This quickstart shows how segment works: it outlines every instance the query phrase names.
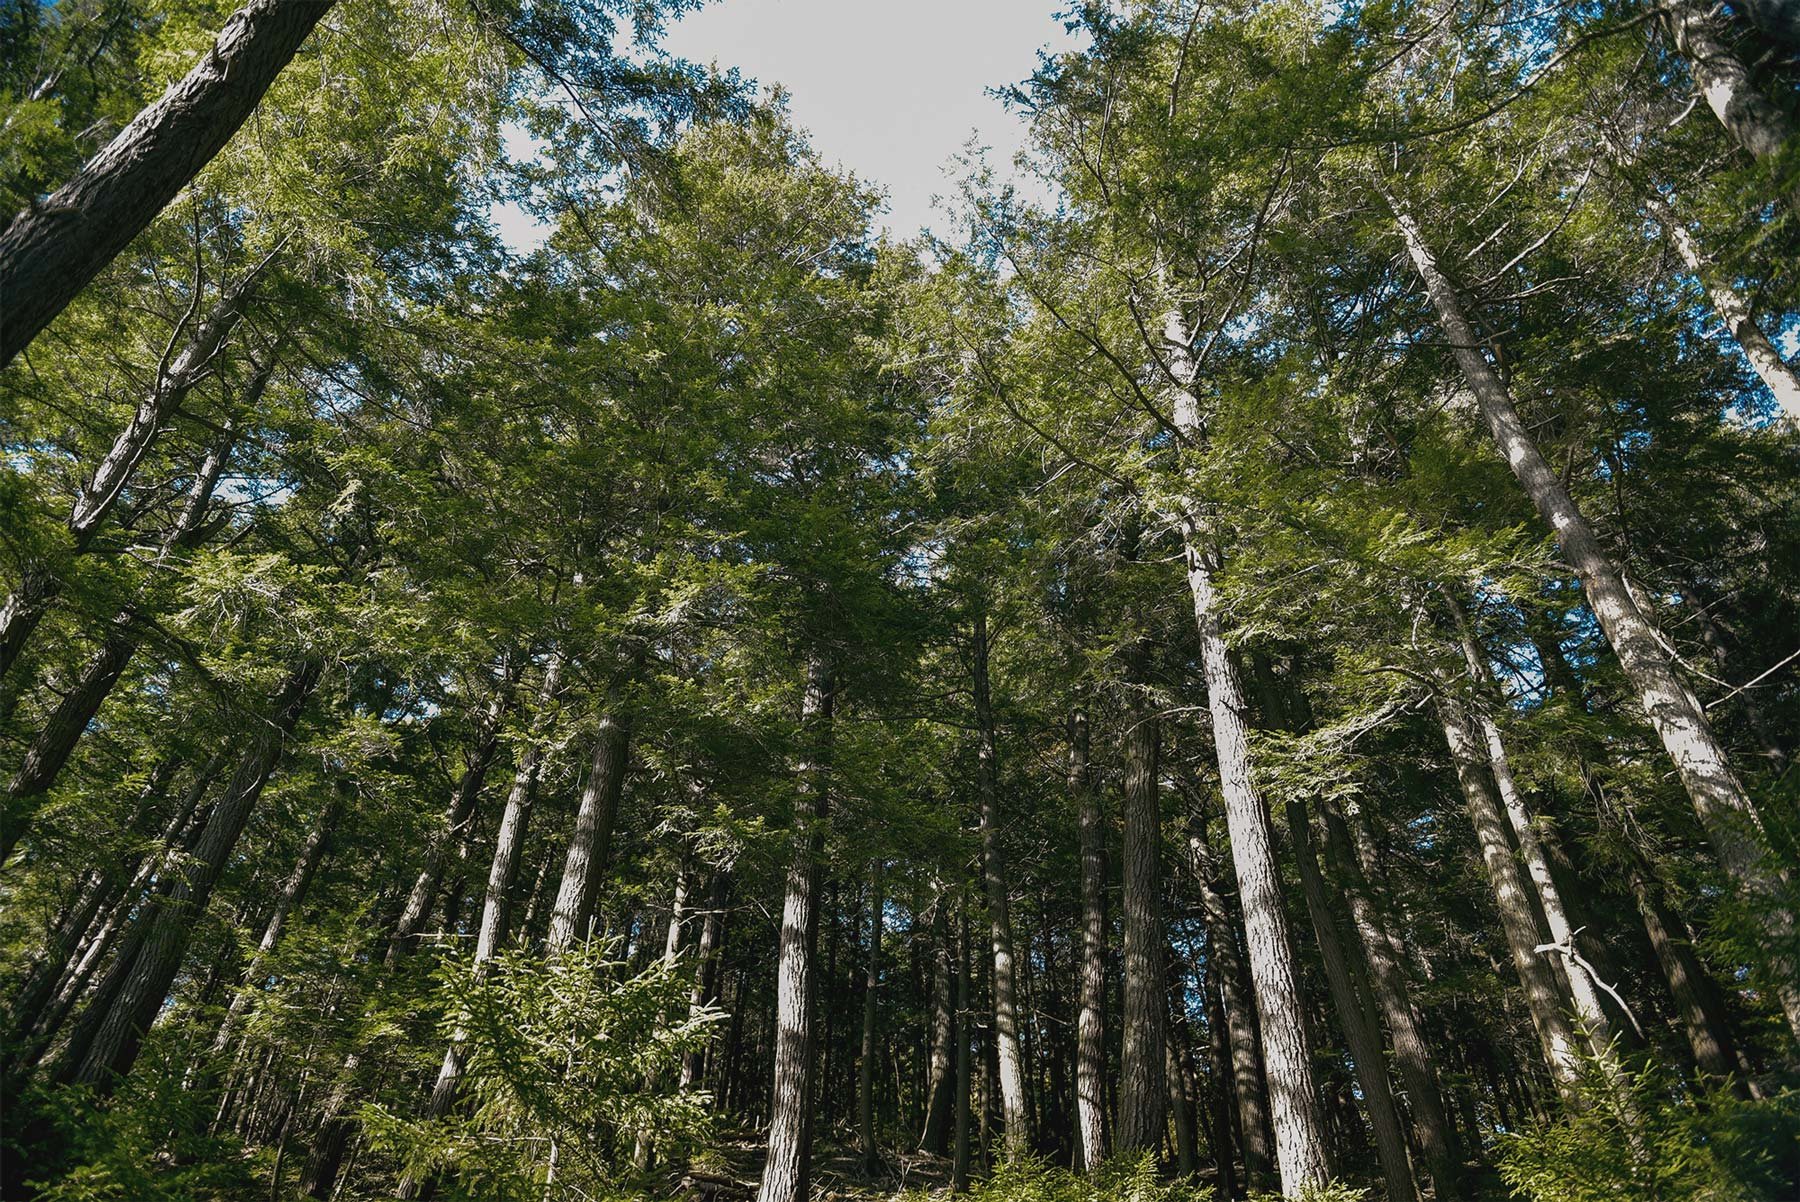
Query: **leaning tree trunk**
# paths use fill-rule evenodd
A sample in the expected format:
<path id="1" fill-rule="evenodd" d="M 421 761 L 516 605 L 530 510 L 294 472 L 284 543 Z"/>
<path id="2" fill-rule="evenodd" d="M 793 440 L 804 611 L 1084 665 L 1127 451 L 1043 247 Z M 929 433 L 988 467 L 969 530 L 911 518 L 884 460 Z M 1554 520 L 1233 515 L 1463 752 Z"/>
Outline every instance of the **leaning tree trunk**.
<path id="1" fill-rule="evenodd" d="M 1621 1070 L 1613 1044 L 1614 1034 L 1596 979 L 1576 952 L 1575 932 L 1533 817 L 1516 782 L 1502 735 L 1489 709 L 1499 701 L 1498 689 L 1468 617 L 1460 603 L 1446 591 L 1444 595 L 1457 627 L 1460 646 L 1477 698 L 1469 713 L 1487 751 L 1487 759 L 1523 863 L 1534 886 L 1556 953 L 1562 957 L 1579 1033 L 1614 1085 L 1619 1085 Z"/>
<path id="2" fill-rule="evenodd" d="M 1076 1107 L 1082 1165 L 1090 1173 L 1098 1169 L 1107 1156 L 1105 1089 L 1106 1063 L 1105 1009 L 1106 999 L 1105 962 L 1108 931 L 1105 904 L 1105 842 L 1099 795 L 1093 784 L 1089 763 L 1089 724 L 1086 709 L 1078 705 L 1069 716 L 1069 788 L 1077 800 L 1082 870 L 1082 906 L 1080 1004 L 1077 1026 L 1076 1079 Z"/>
<path id="3" fill-rule="evenodd" d="M 7 861 L 29 821 L 33 800 L 50 790 L 84 733 L 138 649 L 142 636 L 137 602 L 122 607 L 109 624 L 101 648 L 84 667 L 74 687 L 65 694 L 32 741 L 22 763 L 8 785 L 0 833 L 0 863 Z M 221 436 L 206 455 L 175 523 L 165 536 L 155 563 L 161 566 L 171 554 L 197 546 L 204 536 L 203 522 L 236 434 L 228 422 Z M 263 368 L 247 395 L 259 394 L 270 367 Z"/>
<path id="4" fill-rule="evenodd" d="M 999 813 L 997 743 L 989 689 L 988 663 L 989 647 L 985 611 L 975 615 L 972 640 L 974 709 L 978 728 L 977 783 L 980 801 L 980 826 L 993 967 L 992 992 L 994 1015 L 993 1029 L 997 1055 L 1005 1157 L 1010 1160 L 1025 1156 L 1030 1146 L 1023 1065 L 1017 1015 L 1017 983 L 1008 886 L 999 836 Z"/>
<path id="5" fill-rule="evenodd" d="M 89 479 L 81 487 L 67 521 L 73 553 L 85 552 L 111 513 L 140 462 L 183 399 L 208 372 L 227 337 L 237 325 L 271 255 L 226 290 L 178 353 L 158 368 L 157 377 L 135 408 L 131 417 Z M 34 557 L 23 565 L 20 582 L 0 609 L 0 681 L 13 670 L 37 626 L 63 587 L 50 563 Z M 0 284 L 0 304 L 5 304 L 4 284 Z"/>
<path id="6" fill-rule="evenodd" d="M 1455 289 L 1443 273 L 1409 212 L 1376 176 L 1461 369 L 1500 449 L 1582 581 L 1589 603 L 1643 709 L 1672 760 L 1718 858 L 1759 917 L 1769 945 L 1769 971 L 1791 1030 L 1800 1038 L 1800 967 L 1786 949 L 1794 936 L 1795 920 L 1780 871 L 1768 863 L 1761 845 L 1762 823 L 1700 705 L 1678 676 L 1659 632 L 1628 591 L 1622 576 L 1558 477 L 1536 446 L 1514 406 L 1508 388 L 1485 357 Z"/>
<path id="7" fill-rule="evenodd" d="M 1283 1192 L 1296 1195 L 1328 1183 L 1330 1168 L 1322 1107 L 1311 1065 L 1311 1051 L 1290 928 L 1283 908 L 1270 814 L 1250 771 L 1248 708 L 1239 676 L 1225 640 L 1215 585 L 1216 555 L 1198 509 L 1190 504 L 1181 511 L 1181 528 L 1233 856 L 1242 903 L 1250 966 L 1260 1021 L 1263 1061 L 1270 1086 L 1271 1112 Z M 1170 314 L 1164 337 L 1179 388 L 1174 423 L 1185 438 L 1196 443 L 1202 437 L 1198 400 L 1193 394 L 1194 368 L 1186 326 L 1178 314 Z"/>
<path id="8" fill-rule="evenodd" d="M 628 766 L 630 729 L 628 717 L 617 707 L 602 716 L 595 740 L 590 772 L 581 797 L 546 942 L 552 953 L 564 951 L 589 935 L 599 883 L 607 863 L 618 806 Z"/>
<path id="9" fill-rule="evenodd" d="M 1525 994 L 1526 1004 L 1553 1079 L 1564 1093 L 1572 1090 L 1578 1079 L 1578 1059 L 1574 1036 L 1563 1013 L 1563 999 L 1549 962 L 1536 950 L 1543 940 L 1527 887 L 1514 857 L 1507 824 L 1490 775 L 1484 745 L 1462 705 L 1452 697 L 1440 696 L 1437 703 L 1445 736 L 1513 963 Z"/>
<path id="10" fill-rule="evenodd" d="M 1370 970 L 1371 987 L 1388 1030 L 1420 1151 L 1438 1199 L 1456 1197 L 1459 1174 L 1453 1140 L 1429 1046 L 1421 1032 L 1402 963 L 1393 953 L 1388 932 L 1355 857 L 1351 837 L 1341 815 L 1328 801 L 1323 807 L 1326 857 L 1342 885 Z"/>
<path id="11" fill-rule="evenodd" d="M 134 1063 L 146 1032 L 164 1005 L 200 915 L 204 912 L 213 888 L 234 851 L 256 803 L 321 673 L 321 664 L 313 660 L 293 667 L 270 708 L 271 715 L 250 738 L 250 747 L 211 812 L 191 858 L 187 860 L 166 895 L 154 900 L 136 920 L 131 957 L 121 956 L 109 976 L 116 974 L 120 983 L 108 1006 L 65 1049 L 61 1081 L 89 1086 L 102 1095 L 110 1094 Z"/>
<path id="12" fill-rule="evenodd" d="M 1740 1097 L 1748 1097 L 1747 1081 L 1738 1071 L 1737 1051 L 1727 1019 L 1712 1003 L 1704 970 L 1691 949 L 1675 935 L 1675 919 L 1662 900 L 1660 888 L 1643 865 L 1635 863 L 1630 870 L 1630 883 L 1651 947 L 1677 1007 L 1697 1067 L 1708 1077 L 1727 1082 Z"/>
<path id="13" fill-rule="evenodd" d="M 545 743 L 564 664 L 560 650 L 551 652 L 540 687 L 537 709 L 526 745 L 521 749 L 497 836 L 470 970 L 480 975 L 501 948 L 510 928 L 511 897 L 517 876 L 535 790 L 545 754 Z M 434 1119 L 446 1115 L 458 1096 L 467 1058 L 467 1031 L 459 1025 L 453 1032 L 427 1106 L 427 1114 Z M 417 1198 L 426 1187 L 426 1179 L 408 1174 L 402 1180 L 397 1192 L 401 1198 Z"/>
<path id="14" fill-rule="evenodd" d="M 16 214 L 0 238 L 0 368 L 10 363 L 163 209 L 230 140 L 332 4 L 334 0 L 253 0 L 231 16 L 204 57 L 158 100 L 143 110 L 69 182 L 46 199 Z"/>
<path id="15" fill-rule="evenodd" d="M 766 1162 L 756 1202 L 808 1202 L 810 1186 L 816 957 L 824 832 L 829 806 L 833 710 L 833 676 L 822 652 L 815 650 L 809 658 L 801 721 L 805 750 L 798 772 L 797 794 L 778 947 L 777 978 L 777 1023 Z"/>
<path id="16" fill-rule="evenodd" d="M 1414 1202 L 1418 1196 L 1409 1161 L 1406 1137 L 1387 1074 L 1386 1057 L 1366 983 L 1352 963 L 1337 926 L 1339 907 L 1335 906 L 1319 868 L 1304 805 L 1290 798 L 1286 810 L 1299 876 L 1324 968 L 1333 1005 L 1346 1038 L 1383 1175 L 1388 1202 Z"/>
<path id="17" fill-rule="evenodd" d="M 1792 137 L 1792 127 L 1785 113 L 1759 90 L 1746 64 L 1729 48 L 1715 22 L 1716 9 L 1693 0 L 1663 0 L 1660 10 L 1702 96 L 1734 141 L 1759 160 L 1776 156 Z"/>
<path id="18" fill-rule="evenodd" d="M 1121 1036 L 1121 1066 L 1115 1149 L 1126 1158 L 1159 1150 L 1167 1124 L 1166 1037 L 1167 991 L 1164 972 L 1166 950 L 1161 913 L 1161 833 L 1158 789 L 1159 731 L 1157 715 L 1139 687 L 1133 687 L 1127 710 L 1123 877 L 1124 957 Z"/>

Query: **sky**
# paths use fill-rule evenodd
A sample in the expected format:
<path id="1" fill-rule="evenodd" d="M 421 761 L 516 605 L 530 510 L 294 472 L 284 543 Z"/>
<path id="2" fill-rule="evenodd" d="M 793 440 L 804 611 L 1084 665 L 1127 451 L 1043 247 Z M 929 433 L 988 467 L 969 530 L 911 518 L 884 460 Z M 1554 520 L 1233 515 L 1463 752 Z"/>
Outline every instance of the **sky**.
<path id="1" fill-rule="evenodd" d="M 789 91 L 791 112 L 823 158 L 886 190 L 890 204 L 882 224 L 902 239 L 934 226 L 948 233 L 932 205 L 933 195 L 955 195 L 955 176 L 944 171 L 974 135 L 1003 179 L 1011 179 L 1010 162 L 1023 143 L 1023 123 L 985 90 L 1021 81 L 1036 68 L 1038 49 L 1066 50 L 1077 45 L 1054 14 L 1069 0 L 717 0 L 671 26 L 663 45 L 676 56 L 733 67 L 764 87 L 778 83 Z M 494 216 L 508 242 L 533 242 L 530 218 L 501 205 Z M 1042 188 L 1029 187 L 1028 194 L 1043 198 Z"/>

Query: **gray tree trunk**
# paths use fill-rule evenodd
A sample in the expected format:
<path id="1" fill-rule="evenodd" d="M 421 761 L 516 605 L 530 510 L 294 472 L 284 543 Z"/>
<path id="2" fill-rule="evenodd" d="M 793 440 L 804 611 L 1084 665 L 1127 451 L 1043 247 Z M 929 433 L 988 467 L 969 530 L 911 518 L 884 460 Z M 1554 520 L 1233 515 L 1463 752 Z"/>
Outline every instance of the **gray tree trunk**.
<path id="1" fill-rule="evenodd" d="M 618 806 L 629 764 L 629 717 L 616 708 L 602 716 L 595 740 L 589 775 L 581 795 L 548 934 L 548 946 L 552 953 L 563 951 L 589 936 L 599 882 L 606 868 Z"/>
<path id="2" fill-rule="evenodd" d="M 767 1156 L 757 1202 L 806 1202 L 810 1195 L 815 977 L 824 828 L 830 800 L 829 777 L 832 739 L 833 677 L 821 651 L 809 657 L 802 715 L 805 756 L 797 774 L 797 797 L 778 948 L 776 1033 Z"/>
<path id="3" fill-rule="evenodd" d="M 1133 687 L 1126 712 L 1123 917 L 1124 925 L 1121 1067 L 1115 1149 L 1124 1158 L 1159 1150 L 1167 1127 L 1167 1082 L 1165 1078 L 1167 993 L 1164 972 L 1166 950 L 1161 913 L 1161 832 L 1158 788 L 1159 732 L 1157 715 L 1140 687 Z"/>
<path id="4" fill-rule="evenodd" d="M 182 80 L 140 113 L 70 181 L 44 201 L 16 214 L 0 239 L 0 368 L 11 362 L 72 299 L 132 241 L 228 142 L 330 7 L 333 0 L 251 0 L 228 20 L 210 49 Z"/>
<path id="5" fill-rule="evenodd" d="M 1084 1168 L 1092 1173 L 1107 1157 L 1105 1089 L 1106 1065 L 1105 1007 L 1106 1001 L 1105 961 L 1108 936 L 1105 888 L 1105 836 L 1098 791 L 1094 787 L 1089 764 L 1090 724 L 1085 707 L 1076 706 L 1069 717 L 1069 787 L 1077 802 L 1082 870 L 1082 917 L 1080 987 L 1075 1080 L 1079 1148 Z"/>
<path id="6" fill-rule="evenodd" d="M 1770 975 L 1791 1030 L 1800 1038 L 1800 967 L 1785 950 L 1794 936 L 1795 919 L 1786 899 L 1786 882 L 1763 854 L 1761 821 L 1698 702 L 1677 675 L 1659 631 L 1630 594 L 1619 571 L 1554 471 L 1539 451 L 1514 406 L 1509 390 L 1484 356 L 1455 289 L 1443 273 L 1412 216 L 1377 177 L 1459 365 L 1501 451 L 1581 579 L 1588 601 L 1643 709 L 1674 764 L 1717 857 L 1760 918 L 1767 940 Z"/>
<path id="7" fill-rule="evenodd" d="M 877 1047 L 878 993 L 880 981 L 880 959 L 883 919 L 883 862 L 879 858 L 871 864 L 869 885 L 870 901 L 870 928 L 863 1003 L 862 1039 L 858 1067 L 859 1135 L 865 1173 L 873 1175 L 879 1167 L 880 1159 L 876 1140 L 874 1094 Z"/>
<path id="8" fill-rule="evenodd" d="M 933 1020 L 929 1044 L 925 1088 L 925 1117 L 919 1147 L 921 1151 L 938 1155 L 946 1154 L 954 1105 L 954 1068 L 956 1032 L 952 938 L 947 919 L 948 895 L 940 886 L 933 923 L 933 942 L 935 957 L 932 986 Z"/>
<path id="9" fill-rule="evenodd" d="M 1714 20 L 1715 9 L 1696 0 L 1663 0 L 1660 7 L 1676 47 L 1686 61 L 1694 82 L 1709 107 L 1735 142 L 1758 160 L 1778 154 L 1791 138 L 1792 128 L 1785 113 L 1759 90 L 1748 68 L 1726 42 Z"/>

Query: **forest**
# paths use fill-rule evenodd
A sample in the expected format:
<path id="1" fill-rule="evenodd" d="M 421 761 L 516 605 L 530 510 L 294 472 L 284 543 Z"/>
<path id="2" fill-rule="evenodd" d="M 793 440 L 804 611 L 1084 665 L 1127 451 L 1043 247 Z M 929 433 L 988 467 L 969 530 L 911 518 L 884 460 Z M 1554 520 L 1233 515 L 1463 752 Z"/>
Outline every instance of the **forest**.
<path id="1" fill-rule="evenodd" d="M 933 234 L 885 231 L 882 189 L 815 149 L 782 88 L 666 50 L 667 30 L 700 0 L 11 0 L 0 29 L 0 1196 L 49 1202 L 281 1200 L 1207 1202 L 1795 1202 L 1800 1192 L 1800 1 L 1749 0 L 1094 0 L 1058 14 L 1076 40 L 1023 79 L 996 79 L 1041 197 L 972 151 Z M 494 216 L 506 202 L 545 224 L 541 247 L 509 245 Z"/>

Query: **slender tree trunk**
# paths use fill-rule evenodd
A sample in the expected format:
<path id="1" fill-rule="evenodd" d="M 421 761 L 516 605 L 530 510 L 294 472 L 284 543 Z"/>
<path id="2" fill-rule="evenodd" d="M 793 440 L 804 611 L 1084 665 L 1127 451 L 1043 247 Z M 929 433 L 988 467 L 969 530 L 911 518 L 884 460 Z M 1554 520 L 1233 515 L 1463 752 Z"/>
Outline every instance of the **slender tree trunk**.
<path id="1" fill-rule="evenodd" d="M 941 1155 L 947 1151 L 951 1117 L 954 1110 L 955 1078 L 954 1074 L 955 1042 L 957 1038 L 953 994 L 955 972 L 952 967 L 952 936 L 947 919 L 948 895 L 940 886 L 933 924 L 935 959 L 932 988 L 933 1022 L 929 1044 L 925 1091 L 925 1117 L 919 1146 L 921 1151 Z"/>
<path id="2" fill-rule="evenodd" d="M 1017 987 L 1008 885 L 1000 843 L 997 744 L 989 690 L 988 663 L 989 647 L 985 612 L 975 614 L 972 643 L 974 707 L 978 729 L 977 782 L 980 800 L 980 824 L 993 965 L 994 1034 L 999 1064 L 999 1088 L 1004 1126 L 1004 1154 L 1009 1161 L 1027 1154 L 1030 1148 L 1023 1065 L 1018 1028 Z"/>
<path id="3" fill-rule="evenodd" d="M 1728 1020 L 1714 1002 L 1704 968 L 1685 941 L 1676 935 L 1678 921 L 1669 911 L 1662 898 L 1660 889 L 1645 868 L 1638 864 L 1631 869 L 1630 885 L 1656 960 L 1673 996 L 1698 1069 L 1706 1076 L 1731 1082 L 1732 1088 L 1741 1097 L 1749 1097 L 1746 1079 L 1738 1073 L 1738 1054 Z"/>
<path id="4" fill-rule="evenodd" d="M 1082 1165 L 1092 1173 L 1107 1157 L 1106 1108 L 1104 1102 L 1106 1055 L 1104 1010 L 1106 1001 L 1105 961 L 1108 930 L 1105 903 L 1105 838 L 1098 791 L 1094 788 L 1089 765 L 1089 722 L 1085 707 L 1077 706 L 1069 717 L 1070 764 L 1069 785 L 1078 807 L 1082 870 L 1082 909 L 1080 999 L 1077 1033 L 1076 1074 L 1076 1104 Z"/>
<path id="5" fill-rule="evenodd" d="M 1127 709 L 1124 835 L 1124 955 L 1121 1072 L 1115 1151 L 1126 1157 L 1159 1150 L 1166 1127 L 1167 1084 L 1165 1080 L 1167 990 L 1163 972 L 1166 949 L 1161 918 L 1160 811 L 1158 792 L 1159 730 L 1157 716 L 1139 688 L 1133 688 Z"/>
<path id="6" fill-rule="evenodd" d="M 1621 575 L 1557 476 L 1539 451 L 1513 405 L 1510 392 L 1484 356 L 1454 288 L 1442 272 L 1411 215 L 1378 179 L 1461 369 L 1499 447 L 1582 581 L 1589 603 L 1643 709 L 1671 757 L 1718 858 L 1760 918 L 1770 947 L 1769 970 L 1791 1030 L 1800 1037 L 1800 968 L 1785 949 L 1793 937 L 1795 922 L 1780 872 L 1768 862 L 1760 846 L 1761 822 L 1698 702 L 1677 675 L 1657 629 L 1629 593 Z"/>
<path id="7" fill-rule="evenodd" d="M 727 869 L 719 869 L 712 875 L 697 951 L 697 965 L 694 982 L 689 995 L 688 1013 L 690 1021 L 697 1020 L 706 1009 L 719 1002 L 721 962 L 724 940 L 725 908 L 729 899 L 731 876 Z M 685 1053 L 678 1089 L 685 1094 L 698 1088 L 706 1065 L 707 1050 L 698 1049 Z M 709 1037 L 709 1044 L 716 1042 Z"/>
<path id="8" fill-rule="evenodd" d="M 830 799 L 829 779 L 833 716 L 833 680 L 822 652 L 815 651 L 809 659 L 802 717 L 805 756 L 798 773 L 798 788 L 778 950 L 777 1023 L 767 1157 L 757 1202 L 806 1202 L 810 1195 L 813 1046 L 813 1018 L 816 1003 L 815 972 L 824 830 Z"/>
<path id="9" fill-rule="evenodd" d="M 1647 188 L 1641 193 L 1652 216 L 1663 228 L 1687 270 L 1700 281 L 1716 313 L 1774 399 L 1789 430 L 1800 434 L 1800 373 L 1788 365 L 1755 318 L 1748 302 L 1705 256 L 1694 236 L 1660 195 Z"/>
<path id="10" fill-rule="evenodd" d="M 33 740 L 8 786 L 0 839 L 0 864 L 8 860 L 30 819 L 35 799 L 50 791 L 77 744 L 137 650 L 142 637 L 136 602 L 123 607 L 109 625 L 100 649 L 86 665 L 72 690 L 65 694 Z M 161 565 L 171 553 L 197 545 L 203 535 L 202 523 L 236 434 L 229 425 L 204 459 L 177 520 L 165 536 L 156 562 Z M 259 393 L 270 369 L 264 368 L 251 388 L 252 394 Z"/>
<path id="11" fill-rule="evenodd" d="M 249 738 L 250 746 L 219 800 L 214 804 L 195 850 L 165 895 L 153 901 L 135 921 L 133 955 L 118 960 L 110 974 L 121 982 L 112 1000 L 80 1028 L 65 1052 L 59 1080 L 90 1086 L 108 1096 L 133 1065 L 145 1033 L 162 1008 L 183 959 L 197 918 L 204 912 L 214 886 L 237 845 L 252 810 L 302 712 L 306 700 L 319 680 L 322 667 L 315 661 L 293 667 L 270 707 L 271 717 Z"/>
<path id="12" fill-rule="evenodd" d="M 1388 1202 L 1412 1202 L 1418 1195 L 1412 1175 L 1404 1129 L 1388 1080 L 1385 1056 L 1366 980 L 1359 980 L 1336 924 L 1340 907 L 1333 902 L 1317 863 L 1306 812 L 1300 802 L 1289 799 L 1286 809 L 1299 875 L 1324 967 L 1332 1000 L 1347 1041 L 1382 1171 Z"/>
<path id="13" fill-rule="evenodd" d="M 1565 1092 L 1573 1088 L 1579 1074 L 1575 1040 L 1562 1009 L 1563 1000 L 1549 962 L 1535 950 L 1545 940 L 1508 838 L 1508 827 L 1489 772 L 1486 749 L 1470 718 L 1459 702 L 1445 695 L 1437 701 L 1443 728 L 1512 959 L 1552 1077 Z"/>
<path id="14" fill-rule="evenodd" d="M 210 49 L 182 80 L 140 113 L 71 180 L 45 200 L 18 213 L 0 237 L 0 295 L 6 308 L 0 318 L 0 368 L 9 363 L 77 294 L 129 244 L 230 140 L 332 4 L 331 0 L 251 0 L 229 18 Z"/>
<path id="15" fill-rule="evenodd" d="M 859 1123 L 861 1147 L 865 1172 L 871 1176 L 879 1169 L 880 1159 L 876 1141 L 874 1100 L 875 1062 L 878 1052 L 877 1043 L 878 993 L 880 981 L 880 960 L 883 918 L 883 862 L 878 858 L 871 864 L 869 885 L 870 899 L 870 930 L 863 1005 L 862 1043 L 859 1061 Z"/>
<path id="16" fill-rule="evenodd" d="M 178 353 L 158 368 L 158 375 L 148 392 L 139 401 L 131 418 L 75 499 L 67 524 L 73 554 L 85 552 L 111 513 L 140 462 L 176 408 L 211 367 L 214 359 L 241 318 L 268 259 L 226 290 Z M 63 587 L 50 562 L 33 558 L 24 564 L 19 585 L 0 608 L 0 681 L 12 672 L 31 635 Z M 0 299 L 8 296 L 4 277 L 12 266 L 5 248 L 10 232 L 0 238 Z M 10 305 L 0 319 L 10 332 L 12 313 Z"/>
<path id="17" fill-rule="evenodd" d="M 519 750 L 514 776 L 497 835 L 470 969 L 479 975 L 506 943 L 510 927 L 511 896 L 516 882 L 527 827 L 563 667 L 562 653 L 554 650 L 546 663 L 528 743 Z M 467 1032 L 459 1026 L 453 1033 L 430 1096 L 426 1114 L 433 1119 L 447 1114 L 458 1095 L 467 1057 Z M 413 1199 L 430 1190 L 426 1180 L 409 1174 L 403 1178 L 397 1192 L 401 1198 Z"/>
<path id="18" fill-rule="evenodd" d="M 613 711 L 602 716 L 595 740 L 590 772 L 581 797 L 549 928 L 548 945 L 552 953 L 564 951 L 589 935 L 599 882 L 610 854 L 610 845 L 629 758 L 629 718 L 615 706 Z"/>
<path id="19" fill-rule="evenodd" d="M 1350 911 L 1369 964 L 1372 991 L 1386 1023 L 1424 1165 L 1439 1200 L 1456 1197 L 1459 1175 L 1452 1137 L 1430 1051 L 1413 1008 L 1404 968 L 1392 949 L 1389 934 L 1356 861 L 1349 832 L 1340 814 L 1328 802 L 1323 808 L 1325 853 L 1350 903 Z"/>
<path id="20" fill-rule="evenodd" d="M 1196 964 L 1196 979 L 1206 1006 L 1212 1102 L 1211 1148 L 1216 1169 L 1217 1194 L 1221 1202 L 1228 1202 L 1239 1195 L 1239 1186 L 1234 1158 L 1234 1132 L 1238 1146 L 1244 1142 L 1239 1125 L 1241 1118 L 1235 1103 L 1228 1024 L 1219 983 L 1222 973 L 1221 965 L 1209 952 L 1204 973 L 1200 973 Z"/>
<path id="21" fill-rule="evenodd" d="M 1253 990 L 1235 935 L 1240 925 L 1215 882 L 1223 874 L 1216 856 L 1206 838 L 1204 817 L 1196 813 L 1190 816 L 1189 833 L 1190 860 L 1196 883 L 1196 893 L 1208 937 L 1208 960 L 1219 991 L 1229 1046 L 1233 1091 L 1237 1102 L 1238 1130 L 1249 1187 L 1262 1190 L 1273 1178 L 1274 1154 L 1270 1132 L 1268 1091 L 1255 1022 Z"/>
<path id="22" fill-rule="evenodd" d="M 970 1018 L 971 939 L 966 905 L 959 905 L 958 914 L 955 1031 L 956 1044 L 955 1065 L 952 1179 L 954 1192 L 961 1193 L 968 1191 L 970 1166 L 971 1048 L 972 1025 Z"/>
<path id="23" fill-rule="evenodd" d="M 1714 9 L 1693 0 L 1664 0 L 1659 6 L 1677 47 L 1687 64 L 1696 87 L 1733 140 L 1757 159 L 1776 156 L 1790 139 L 1793 131 L 1785 113 L 1759 90 L 1746 64 L 1728 47 L 1715 21 Z"/>

